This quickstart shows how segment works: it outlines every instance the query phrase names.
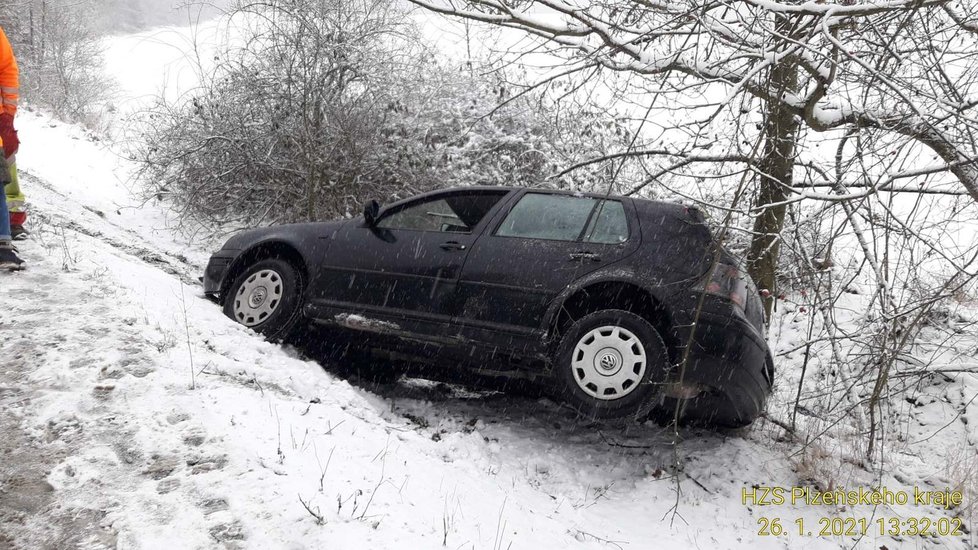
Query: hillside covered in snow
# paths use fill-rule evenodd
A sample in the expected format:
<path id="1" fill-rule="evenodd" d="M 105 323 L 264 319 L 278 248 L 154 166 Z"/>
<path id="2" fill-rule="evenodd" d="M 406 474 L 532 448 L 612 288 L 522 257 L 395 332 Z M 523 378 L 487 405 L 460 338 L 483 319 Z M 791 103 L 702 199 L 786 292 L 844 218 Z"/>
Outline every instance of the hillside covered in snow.
<path id="1" fill-rule="evenodd" d="M 129 155 L 128 113 L 165 86 L 190 80 L 179 55 L 192 31 L 169 27 L 107 39 L 106 72 L 117 77 L 118 91 L 108 138 L 27 107 L 19 116 L 21 183 L 31 204 L 31 238 L 17 245 L 29 269 L 0 278 L 0 548 L 102 548 L 568 549 L 978 549 L 978 381 L 975 368 L 978 302 L 962 297 L 933 316 L 912 352 L 925 371 L 897 381 L 904 397 L 888 404 L 887 445 L 883 460 L 867 461 L 863 433 L 825 420 L 853 397 L 820 379 L 799 410 L 796 392 L 808 364 L 827 365 L 848 351 L 810 344 L 813 310 L 800 292 L 784 295 L 772 319 L 769 339 L 778 372 L 767 416 L 740 430 L 668 429 L 651 421 L 626 425 L 583 421 L 544 396 L 512 394 L 490 386 L 406 377 L 391 385 L 345 379 L 318 346 L 275 345 L 224 316 L 220 307 L 204 297 L 198 278 L 222 237 L 198 234 L 179 223 L 168 202 L 146 195 Z M 873 290 L 855 281 L 834 310 L 838 328 L 858 334 Z M 827 502 L 810 496 L 860 490 L 909 495 L 908 502 Z M 907 521 L 934 524 L 929 534 L 908 534 Z M 782 488 L 789 497 L 778 503 L 765 489 Z M 943 502 L 953 491 L 963 498 L 956 505 Z M 792 487 L 809 491 L 792 499 Z"/>

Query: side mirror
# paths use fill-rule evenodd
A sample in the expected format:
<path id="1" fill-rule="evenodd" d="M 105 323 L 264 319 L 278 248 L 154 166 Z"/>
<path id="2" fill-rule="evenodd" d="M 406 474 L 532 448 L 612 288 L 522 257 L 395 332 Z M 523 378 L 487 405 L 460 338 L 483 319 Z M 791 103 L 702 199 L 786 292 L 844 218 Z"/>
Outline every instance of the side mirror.
<path id="1" fill-rule="evenodd" d="M 380 204 L 376 199 L 372 199 L 364 204 L 364 218 L 366 223 L 369 227 L 373 227 L 376 225 L 380 210 Z"/>

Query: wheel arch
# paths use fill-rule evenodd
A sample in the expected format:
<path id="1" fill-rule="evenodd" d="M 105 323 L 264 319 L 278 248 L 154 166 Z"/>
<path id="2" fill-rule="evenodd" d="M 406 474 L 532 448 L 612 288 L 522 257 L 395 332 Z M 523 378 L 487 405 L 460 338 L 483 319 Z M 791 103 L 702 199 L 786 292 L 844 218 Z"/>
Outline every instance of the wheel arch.
<path id="1" fill-rule="evenodd" d="M 637 315 L 648 321 L 659 334 L 666 345 L 671 362 L 676 363 L 679 346 L 675 339 L 672 329 L 672 316 L 669 309 L 653 290 L 633 281 L 617 279 L 603 279 L 589 282 L 567 292 L 549 314 L 548 333 L 552 346 L 558 345 L 561 335 L 575 321 L 590 313 L 606 309 L 618 309 L 628 311 Z"/>
<path id="2" fill-rule="evenodd" d="M 297 247 L 290 243 L 280 240 L 271 240 L 255 244 L 237 256 L 228 268 L 223 279 L 219 295 L 222 301 L 227 292 L 237 277 L 253 263 L 268 258 L 280 258 L 295 266 L 301 282 L 303 290 L 308 284 L 310 275 L 307 262 Z"/>

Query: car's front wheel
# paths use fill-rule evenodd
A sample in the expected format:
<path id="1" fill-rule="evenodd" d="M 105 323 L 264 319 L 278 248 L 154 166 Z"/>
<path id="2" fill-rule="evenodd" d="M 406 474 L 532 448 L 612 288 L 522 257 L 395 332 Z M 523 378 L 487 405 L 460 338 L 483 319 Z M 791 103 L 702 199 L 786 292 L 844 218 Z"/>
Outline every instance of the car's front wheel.
<path id="1" fill-rule="evenodd" d="M 283 340 L 289 336 L 299 320 L 302 289 L 302 279 L 293 265 L 281 258 L 268 258 L 253 263 L 236 277 L 225 294 L 223 310 L 226 315 L 237 322 L 262 334 L 270 340 Z"/>
<path id="2" fill-rule="evenodd" d="M 644 417 L 653 407 L 657 385 L 668 365 L 668 355 L 661 337 L 649 322 L 637 315 L 623 310 L 604 310 L 589 314 L 578 320 L 564 332 L 554 358 L 553 372 L 557 388 L 562 399 L 584 417 L 606 419 L 633 417 Z"/>

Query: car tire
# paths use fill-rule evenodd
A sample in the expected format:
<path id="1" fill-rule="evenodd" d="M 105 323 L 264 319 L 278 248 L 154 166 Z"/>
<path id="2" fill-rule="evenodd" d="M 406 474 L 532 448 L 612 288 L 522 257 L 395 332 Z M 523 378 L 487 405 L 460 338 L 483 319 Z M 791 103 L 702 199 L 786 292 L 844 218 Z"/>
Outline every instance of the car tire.
<path id="1" fill-rule="evenodd" d="M 577 321 L 564 332 L 554 356 L 552 373 L 559 398 L 587 419 L 645 419 L 654 405 L 657 388 L 663 379 L 669 364 L 667 351 L 661 336 L 648 321 L 633 313 L 622 310 L 603 310 L 586 315 Z"/>
<path id="2" fill-rule="evenodd" d="M 224 296 L 223 312 L 231 319 L 256 331 L 271 341 L 283 341 L 292 334 L 301 317 L 301 299 L 304 282 L 295 267 L 287 261 L 280 258 L 266 258 L 252 264 L 235 278 Z"/>
<path id="3" fill-rule="evenodd" d="M 680 407 L 678 418 L 678 425 L 685 427 L 699 427 L 729 429 L 739 429 L 748 426 L 756 419 L 756 415 L 745 415 L 737 413 L 729 398 L 721 394 L 712 394 L 685 400 L 674 398 L 665 398 L 658 403 L 652 412 L 651 419 L 661 426 L 665 427 L 675 425 L 677 419 L 676 408 Z"/>

